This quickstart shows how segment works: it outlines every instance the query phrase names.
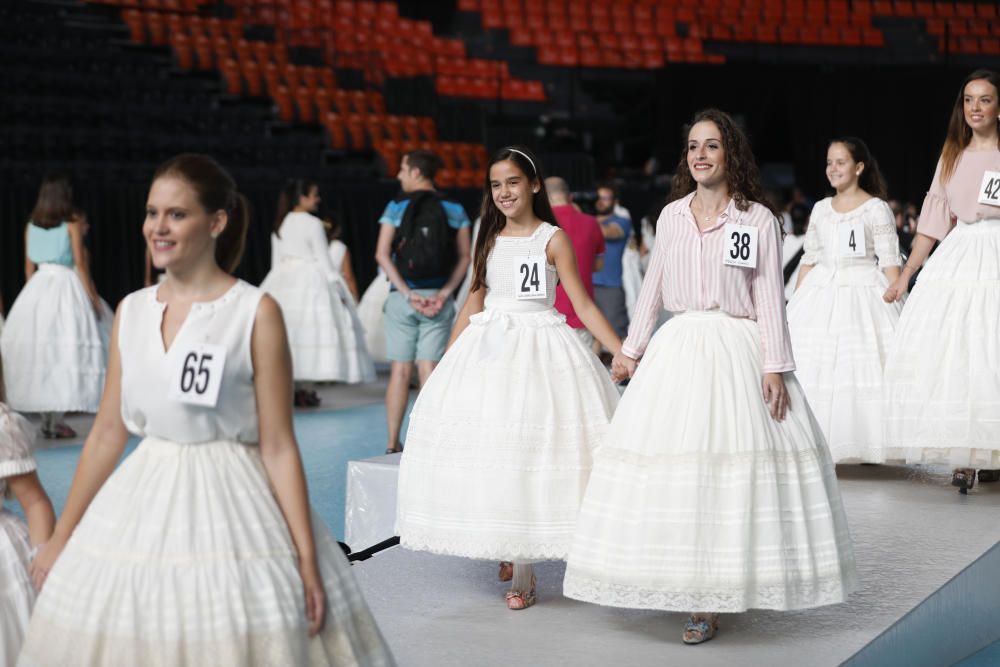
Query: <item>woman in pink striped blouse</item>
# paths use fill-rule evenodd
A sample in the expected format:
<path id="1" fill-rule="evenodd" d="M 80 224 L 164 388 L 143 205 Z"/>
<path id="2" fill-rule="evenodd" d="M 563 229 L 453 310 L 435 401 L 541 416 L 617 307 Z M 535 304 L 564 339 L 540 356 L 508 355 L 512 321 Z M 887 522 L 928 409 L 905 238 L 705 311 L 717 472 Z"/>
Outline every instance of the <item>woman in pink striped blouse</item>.
<path id="1" fill-rule="evenodd" d="M 853 552 L 830 454 L 796 380 L 784 309 L 779 221 L 763 201 L 757 168 L 747 140 L 727 114 L 710 109 L 697 114 L 686 135 L 671 202 L 660 215 L 650 268 L 645 278 L 628 338 L 613 363 L 616 376 L 635 375 L 613 418 L 604 445 L 597 451 L 567 568 L 564 591 L 570 597 L 605 605 L 694 612 L 683 633 L 685 643 L 699 643 L 715 636 L 718 612 L 740 612 L 749 608 L 792 609 L 842 602 L 856 583 Z M 678 314 L 650 338 L 660 304 Z"/>

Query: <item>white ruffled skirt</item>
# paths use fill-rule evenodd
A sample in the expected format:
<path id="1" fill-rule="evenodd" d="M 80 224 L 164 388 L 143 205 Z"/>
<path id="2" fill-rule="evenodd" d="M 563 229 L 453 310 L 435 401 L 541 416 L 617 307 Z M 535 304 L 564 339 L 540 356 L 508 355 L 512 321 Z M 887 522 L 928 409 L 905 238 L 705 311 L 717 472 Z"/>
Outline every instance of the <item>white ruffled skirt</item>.
<path id="1" fill-rule="evenodd" d="M 308 259 L 285 258 L 269 272 L 260 287 L 273 296 L 281 308 L 288 334 L 293 364 L 293 376 L 296 381 L 336 381 L 348 383 L 371 382 L 375 379 L 374 365 L 365 343 L 363 329 L 354 307 L 353 300 L 339 275 L 330 280 L 317 263 Z"/>
<path id="2" fill-rule="evenodd" d="M 390 292 L 390 280 L 381 272 L 375 278 L 363 294 L 358 307 L 358 314 L 365 333 L 365 340 L 369 351 L 372 357 L 376 362 L 383 363 L 389 362 L 386 355 L 386 344 L 384 328 L 384 308 Z"/>
<path id="3" fill-rule="evenodd" d="M 403 546 L 411 549 L 476 558 L 527 561 L 566 558 L 578 512 L 591 469 L 593 452 L 602 440 L 619 396 L 604 367 L 565 323 L 565 318 L 552 309 L 530 313 L 510 313 L 492 309 L 471 317 L 471 323 L 444 356 L 419 395 L 411 413 L 399 477 L 397 527 Z"/>
<path id="4" fill-rule="evenodd" d="M 762 397 L 759 331 L 756 322 L 715 312 L 687 312 L 668 321 L 655 335 L 612 420 L 604 446 L 598 448 L 566 571 L 564 591 L 568 597 L 609 606 L 697 612 L 740 612 L 749 608 L 796 609 L 841 602 L 857 584 L 853 551 L 831 457 L 793 373 L 784 374 L 791 407 L 783 422 L 773 420 Z"/>
<path id="5" fill-rule="evenodd" d="M 883 369 L 903 304 L 886 304 L 882 297 L 889 283 L 884 274 L 873 264 L 839 268 L 835 271 L 825 264 L 817 264 L 809 273 L 788 304 L 787 316 L 796 365 L 795 375 L 821 428 L 834 461 L 883 463 L 886 459 L 883 436 L 884 387 Z"/>
<path id="6" fill-rule="evenodd" d="M 394 663 L 343 554 L 318 517 L 313 517 L 317 554 L 327 599 L 327 614 L 322 633 L 310 639 L 296 551 L 283 516 L 271 491 L 257 446 L 222 441 L 187 445 L 147 437 L 100 489 L 50 573 L 36 603 L 18 666 L 25 667 L 89 667 L 134 665 L 146 667 L 239 665 L 243 666 L 390 665 Z"/>
<path id="7" fill-rule="evenodd" d="M 894 448 L 893 456 L 919 463 L 946 463 L 957 467 L 1000 468 L 1000 218 L 971 224 L 959 222 L 928 260 L 904 308 L 886 364 L 885 375 L 887 394 L 885 409 L 886 446 Z"/>
<path id="8" fill-rule="evenodd" d="M 35 591 L 29 575 L 30 549 L 27 528 L 21 520 L 11 512 L 0 507 L 0 665 L 14 665 L 21 647 L 35 598 Z"/>
<path id="9" fill-rule="evenodd" d="M 0 341 L 7 392 L 7 402 L 13 409 L 24 412 L 96 412 L 103 390 L 106 358 L 98 320 L 82 283 L 73 269 L 60 265 L 42 264 L 24 287 L 11 307 Z"/>

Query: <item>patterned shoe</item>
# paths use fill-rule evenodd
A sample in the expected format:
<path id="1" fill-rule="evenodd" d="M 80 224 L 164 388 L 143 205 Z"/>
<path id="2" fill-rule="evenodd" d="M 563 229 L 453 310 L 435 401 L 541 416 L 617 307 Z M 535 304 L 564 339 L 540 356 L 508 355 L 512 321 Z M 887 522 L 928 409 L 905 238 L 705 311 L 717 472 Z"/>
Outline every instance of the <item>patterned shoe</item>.
<path id="1" fill-rule="evenodd" d="M 714 638 L 718 628 L 718 614 L 713 614 L 706 618 L 699 619 L 692 615 L 685 626 L 682 638 L 684 643 L 693 645 L 703 643 Z"/>
<path id="2" fill-rule="evenodd" d="M 505 599 L 508 609 L 513 610 L 520 610 L 525 609 L 535 604 L 536 600 L 536 579 L 533 574 L 531 581 L 531 589 L 527 592 L 512 590 L 506 592 Z"/>
<path id="3" fill-rule="evenodd" d="M 508 561 L 501 561 L 499 565 L 498 576 L 498 580 L 502 582 L 507 582 L 512 580 L 513 576 L 513 563 Z"/>

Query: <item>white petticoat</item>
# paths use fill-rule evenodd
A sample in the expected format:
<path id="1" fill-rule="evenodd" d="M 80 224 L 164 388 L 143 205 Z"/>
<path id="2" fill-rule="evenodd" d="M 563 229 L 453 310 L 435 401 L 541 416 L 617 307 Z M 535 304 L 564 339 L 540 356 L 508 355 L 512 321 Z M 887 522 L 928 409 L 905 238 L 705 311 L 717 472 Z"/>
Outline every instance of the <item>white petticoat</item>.
<path id="1" fill-rule="evenodd" d="M 60 265 L 42 264 L 25 286 L 10 309 L 0 342 L 3 358 L 8 403 L 13 409 L 25 412 L 96 412 L 103 389 L 106 359 L 97 318 L 83 285 L 74 270 Z"/>
<path id="2" fill-rule="evenodd" d="M 358 307 L 358 314 L 365 332 L 365 338 L 368 350 L 375 362 L 383 363 L 387 362 L 384 326 L 384 308 L 390 292 L 390 282 L 384 274 L 380 273 L 375 278 L 363 294 Z"/>
<path id="3" fill-rule="evenodd" d="M 554 310 L 515 314 L 493 309 L 478 313 L 443 358 L 420 393 L 410 415 L 398 487 L 397 531 L 406 548 L 467 557 L 524 561 L 565 558 L 591 468 L 593 451 L 601 441 L 619 398 L 606 370 Z"/>
<path id="4" fill-rule="evenodd" d="M 836 272 L 821 262 L 811 270 L 788 304 L 787 316 L 796 366 L 795 374 L 824 435 L 834 461 L 858 461 L 880 463 L 886 461 L 883 440 L 883 417 L 884 401 L 883 368 L 902 307 L 900 303 L 888 304 L 882 298 L 889 281 L 875 265 L 838 268 Z"/>
<path id="5" fill-rule="evenodd" d="M 1000 468 L 1000 218 L 971 224 L 959 222 L 928 260 L 904 308 L 886 364 L 885 379 L 887 394 L 885 409 L 886 446 L 898 449 L 890 454 L 911 462 L 944 463 L 962 467 Z"/>
<path id="6" fill-rule="evenodd" d="M 610 606 L 701 612 L 738 612 L 750 608 L 793 609 L 842 602 L 856 584 L 854 556 L 832 461 L 793 373 L 784 374 L 791 407 L 783 422 L 773 420 L 761 395 L 762 366 L 757 323 L 716 312 L 683 313 L 667 322 L 654 336 L 614 416 L 605 443 L 597 452 L 566 571 L 564 591 L 568 597 Z"/>
<path id="7" fill-rule="evenodd" d="M 288 257 L 284 259 L 268 273 L 260 288 L 272 295 L 281 308 L 289 340 L 293 365 L 293 376 L 296 381 L 336 381 L 349 383 L 372 382 L 375 378 L 374 366 L 364 340 L 362 327 L 354 311 L 353 301 L 345 287 L 341 289 L 338 283 L 339 275 L 330 280 L 315 261 Z"/>
<path id="8" fill-rule="evenodd" d="M 0 665 L 14 665 L 19 652 L 35 598 L 35 593 L 28 571 L 30 547 L 27 530 L 23 522 L 12 513 L 0 507 Z"/>
<path id="9" fill-rule="evenodd" d="M 18 666 L 25 667 L 175 666 L 392 665 L 393 661 L 342 552 L 318 517 L 312 518 L 319 564 L 327 599 L 327 615 L 322 633 L 310 639 L 296 551 L 283 516 L 269 486 L 258 447 L 225 441 L 185 445 L 147 437 L 101 488 L 52 569 L 37 601 Z"/>

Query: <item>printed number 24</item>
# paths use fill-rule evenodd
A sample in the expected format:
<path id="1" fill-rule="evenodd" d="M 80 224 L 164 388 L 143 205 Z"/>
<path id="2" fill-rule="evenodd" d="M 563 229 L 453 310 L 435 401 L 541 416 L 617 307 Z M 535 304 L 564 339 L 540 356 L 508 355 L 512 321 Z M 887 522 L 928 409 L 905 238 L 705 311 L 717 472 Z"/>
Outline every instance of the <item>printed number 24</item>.
<path id="1" fill-rule="evenodd" d="M 532 291 L 538 291 L 540 288 L 540 281 L 538 273 L 538 265 L 534 264 L 530 267 L 526 264 L 521 264 L 520 269 L 522 276 L 521 292 L 526 293 Z"/>
<path id="2" fill-rule="evenodd" d="M 744 261 L 748 260 L 750 256 L 750 235 L 746 233 L 741 233 L 733 231 L 731 235 L 731 239 L 734 243 L 733 247 L 730 251 L 730 257 L 733 259 L 740 259 Z"/>
<path id="3" fill-rule="evenodd" d="M 188 393 L 193 389 L 198 394 L 204 394 L 207 389 L 209 383 L 210 377 L 209 369 L 205 367 L 206 362 L 210 362 L 214 356 L 210 354 L 203 355 L 199 361 L 198 354 L 194 352 L 190 352 L 186 357 L 183 366 L 180 384 L 182 392 Z M 195 368 L 196 361 L 198 363 L 197 372 Z"/>

